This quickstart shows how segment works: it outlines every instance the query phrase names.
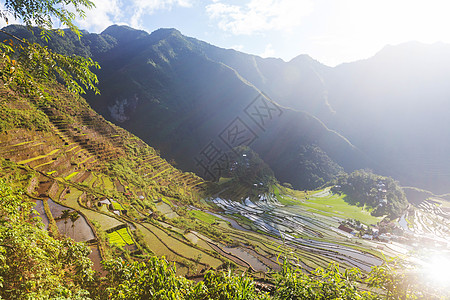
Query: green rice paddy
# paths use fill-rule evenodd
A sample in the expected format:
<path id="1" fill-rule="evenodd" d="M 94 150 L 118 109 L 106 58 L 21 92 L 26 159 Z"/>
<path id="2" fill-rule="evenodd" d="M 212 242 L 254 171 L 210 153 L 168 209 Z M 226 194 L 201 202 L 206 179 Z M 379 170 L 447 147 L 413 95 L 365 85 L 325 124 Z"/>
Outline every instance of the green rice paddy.
<path id="1" fill-rule="evenodd" d="M 202 211 L 196 210 L 191 210 L 190 213 L 191 216 L 208 224 L 212 224 L 216 222 L 221 221 L 221 219 L 214 216 L 210 214 L 206 213 Z"/>
<path id="2" fill-rule="evenodd" d="M 108 233 L 108 238 L 110 243 L 112 244 L 116 244 L 117 246 L 122 247 L 126 245 L 131 245 L 135 243 L 129 233 L 127 228 L 121 228 L 121 229 Z"/>

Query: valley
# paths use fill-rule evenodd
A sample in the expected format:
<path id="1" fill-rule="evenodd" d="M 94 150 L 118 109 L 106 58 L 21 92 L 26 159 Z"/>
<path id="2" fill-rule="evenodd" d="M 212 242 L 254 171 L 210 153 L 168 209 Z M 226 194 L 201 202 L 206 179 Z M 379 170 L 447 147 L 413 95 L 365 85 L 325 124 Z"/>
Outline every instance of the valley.
<path id="1" fill-rule="evenodd" d="M 329 189 L 301 192 L 275 185 L 272 192 L 241 200 L 238 195 L 219 190 L 217 197 L 209 197 L 201 179 L 192 174 L 180 172 L 161 159 L 154 150 L 121 129 L 107 122 L 77 100 L 69 104 L 60 104 L 53 109 L 27 102 L 17 100 L 3 103 L 9 109 L 26 107 L 30 114 L 43 113 L 47 116 L 46 131 L 40 132 L 17 128 L 6 129 L 1 136 L 0 150 L 3 158 L 2 173 L 15 172 L 30 174 L 25 187 L 29 196 L 36 199 L 36 208 L 48 230 L 88 243 L 96 255 L 104 259 L 118 251 L 132 256 L 150 253 L 165 257 L 177 263 L 179 273 L 185 275 L 199 274 L 210 267 L 217 268 L 228 261 L 243 270 L 249 269 L 256 273 L 279 269 L 279 254 L 292 253 L 307 272 L 326 265 L 333 261 L 339 262 L 343 268 L 356 267 L 369 272 L 371 265 L 380 265 L 384 255 L 394 256 L 399 253 L 382 244 L 365 241 L 339 229 L 340 222 L 350 218 L 372 226 L 383 218 L 372 217 L 367 210 L 345 203 L 340 196 L 332 193 Z M 80 216 L 73 221 L 68 215 L 74 211 Z M 149 153 L 138 156 L 134 153 Z M 64 121 L 68 116 L 72 121 Z M 240 189 L 244 194 L 248 189 Z M 63 215 L 65 209 L 69 214 Z"/>
<path id="2" fill-rule="evenodd" d="M 249 291 L 238 299 L 291 299 L 281 294 L 298 288 L 337 296 L 347 292 L 347 299 L 379 299 L 393 295 L 420 296 L 436 299 L 449 294 L 445 286 L 426 285 L 428 273 L 441 274 L 431 262 L 436 258 L 445 262 L 450 256 L 450 196 L 412 187 L 402 187 L 397 180 L 369 169 L 384 171 L 391 157 L 373 155 L 370 143 L 384 144 L 378 137 L 364 144 L 350 121 L 350 112 L 329 116 L 334 107 L 341 109 L 341 89 L 327 101 L 323 89 L 338 90 L 332 71 L 303 55 L 288 64 L 222 49 L 185 36 L 175 29 L 161 29 L 151 34 L 124 26 L 113 25 L 100 34 L 85 34 L 77 40 L 72 34 L 57 36 L 47 46 L 67 55 L 74 51 L 99 61 L 104 67 L 99 73 L 101 95 L 90 93 L 84 98 L 61 85 L 61 78 L 32 82 L 25 76 L 0 86 L 0 238 L 0 284 L 5 274 L 8 296 L 20 291 L 32 298 L 31 290 L 42 292 L 41 278 L 49 279 L 49 290 L 57 296 L 101 299 L 156 298 L 168 288 L 178 289 L 170 299 L 221 299 L 216 293 Z M 300 94 L 312 101 L 294 103 L 296 79 L 301 79 L 303 89 L 310 85 L 318 89 Z M 24 26 L 9 26 L 9 32 L 36 40 Z M 407 177 L 397 164 L 392 170 L 407 182 L 415 182 L 419 177 Z M 26 281 L 20 272 L 32 266 L 40 270 L 27 273 Z M 9 57 L 1 63 L 16 66 L 17 62 Z M 286 74 L 293 72 L 291 84 L 285 83 Z M 406 159 L 422 151 L 407 153 Z M 272 73 L 279 66 L 281 75 Z"/>

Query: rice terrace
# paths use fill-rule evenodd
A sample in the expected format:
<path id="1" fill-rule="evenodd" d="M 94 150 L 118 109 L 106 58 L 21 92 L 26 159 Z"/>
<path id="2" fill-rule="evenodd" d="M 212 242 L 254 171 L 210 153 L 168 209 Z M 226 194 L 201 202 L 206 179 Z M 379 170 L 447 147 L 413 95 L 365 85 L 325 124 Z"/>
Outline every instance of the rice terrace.
<path id="1" fill-rule="evenodd" d="M 269 32 L 283 27 L 272 22 L 291 21 L 286 11 L 299 12 L 297 4 L 290 0 L 228 4 L 221 0 L 195 4 L 190 1 L 160 1 L 142 6 L 136 0 L 131 2 L 78 0 L 34 1 L 1 1 L 0 63 L 0 299 L 450 299 L 450 203 L 447 124 L 443 122 L 450 69 L 450 47 L 444 44 L 387 46 L 373 57 L 330 67 L 303 54 L 287 60 L 242 52 L 246 42 L 269 38 Z M 115 22 L 147 28 L 142 16 L 154 16 L 157 23 L 163 10 L 168 20 L 177 15 L 178 24 L 185 24 L 185 13 L 198 9 L 194 23 L 207 16 L 209 21 L 201 25 L 212 42 L 221 35 L 223 40 L 242 34 L 246 36 L 235 50 L 217 47 L 168 27 L 149 32 L 124 25 L 114 25 L 110 15 L 116 10 Z M 303 11 L 319 9 L 320 5 L 304 1 Z M 103 21 L 95 23 L 103 30 L 90 32 L 94 15 Z M 265 43 L 269 54 L 280 46 Z M 122 19 L 135 10 L 134 21 Z M 264 35 L 255 26 L 266 23 Z M 287 48 L 296 48 L 292 37 Z M 308 36 L 303 43 L 320 38 Z"/>

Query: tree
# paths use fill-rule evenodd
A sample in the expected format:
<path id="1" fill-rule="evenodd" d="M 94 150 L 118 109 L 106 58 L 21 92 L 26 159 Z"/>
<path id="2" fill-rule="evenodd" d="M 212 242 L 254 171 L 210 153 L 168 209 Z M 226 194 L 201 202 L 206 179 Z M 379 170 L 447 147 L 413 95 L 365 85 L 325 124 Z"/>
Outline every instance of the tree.
<path id="1" fill-rule="evenodd" d="M 62 210 L 62 216 L 61 214 L 60 219 L 64 219 L 64 234 L 68 233 L 67 232 L 67 231 L 66 227 L 68 222 L 67 220 L 70 216 L 70 210 L 66 209 L 64 210 Z"/>
<path id="2" fill-rule="evenodd" d="M 70 219 L 72 223 L 72 226 L 71 226 L 73 230 L 73 238 L 75 237 L 74 232 L 75 227 L 74 226 L 75 222 L 80 216 L 77 211 L 72 211 L 69 216 Z"/>
<path id="3" fill-rule="evenodd" d="M 69 239 L 55 239 L 48 234 L 39 218 L 30 213 L 34 204 L 20 189 L 12 188 L 13 182 L 0 179 L 0 299 L 27 299 L 70 298 L 80 298 L 87 293 L 82 286 L 92 282 L 93 271 L 91 267 L 92 262 L 87 258 L 90 251 L 88 247 L 80 243 L 76 243 Z"/>
<path id="4" fill-rule="evenodd" d="M 45 85 L 60 82 L 64 83 L 68 90 L 75 93 L 84 93 L 86 89 L 93 89 L 96 93 L 100 93 L 95 86 L 98 82 L 97 76 L 89 68 L 99 68 L 98 64 L 91 59 L 78 56 L 67 56 L 52 52 L 48 48 L 37 43 L 31 43 L 25 39 L 19 38 L 2 29 L 0 31 L 9 38 L 0 41 L 0 80 L 6 86 L 26 93 L 41 98 L 46 96 Z M 52 30 L 53 20 L 59 21 L 61 25 L 69 28 L 81 38 L 81 33 L 73 22 L 77 16 L 85 17 L 84 8 L 90 9 L 95 5 L 89 0 L 6 0 L 4 6 L 6 10 L 0 11 L 0 17 L 8 23 L 10 17 L 21 20 L 29 27 L 35 25 L 39 27 L 41 36 L 44 41 L 48 41 L 53 34 L 63 35 L 64 31 L 60 29 Z M 70 11 L 69 7 L 73 7 L 75 12 Z"/>

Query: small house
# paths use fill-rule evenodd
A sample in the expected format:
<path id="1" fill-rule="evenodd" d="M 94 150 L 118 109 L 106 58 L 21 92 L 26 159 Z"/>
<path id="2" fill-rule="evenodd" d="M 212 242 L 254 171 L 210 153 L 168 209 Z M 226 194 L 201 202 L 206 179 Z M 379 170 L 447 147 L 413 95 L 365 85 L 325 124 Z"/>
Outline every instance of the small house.
<path id="1" fill-rule="evenodd" d="M 110 204 L 111 206 L 111 202 L 110 200 L 105 198 L 105 199 L 98 201 L 97 205 L 100 207 L 103 205 L 109 206 Z"/>
<path id="2" fill-rule="evenodd" d="M 348 233 L 350 233 L 354 230 L 346 226 L 341 224 L 338 228 L 339 229 Z"/>

